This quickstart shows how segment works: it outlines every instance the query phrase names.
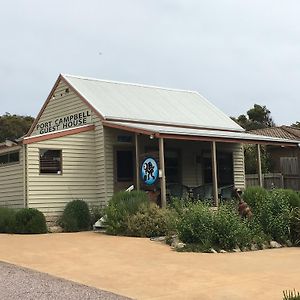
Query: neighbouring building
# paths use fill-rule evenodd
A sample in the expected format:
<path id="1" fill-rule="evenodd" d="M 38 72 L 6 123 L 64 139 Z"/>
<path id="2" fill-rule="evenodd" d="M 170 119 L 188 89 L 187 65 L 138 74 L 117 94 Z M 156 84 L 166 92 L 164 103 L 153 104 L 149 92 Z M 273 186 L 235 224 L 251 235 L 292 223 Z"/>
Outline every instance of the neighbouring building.
<path id="1" fill-rule="evenodd" d="M 296 147 L 299 142 L 286 138 L 268 137 L 245 133 L 243 129 L 217 108 L 196 92 L 108 81 L 68 75 L 60 75 L 27 135 L 22 140 L 0 143 L 0 206 L 37 208 L 45 214 L 48 221 L 55 220 L 62 212 L 66 203 L 74 199 L 84 199 L 91 205 L 105 205 L 115 192 L 127 188 L 132 185 L 136 188 L 146 190 L 158 197 L 162 206 L 166 204 L 168 193 L 184 188 L 195 195 L 212 197 L 217 205 L 223 187 L 245 188 L 244 156 L 243 143 L 268 144 L 279 146 Z"/>
<path id="2" fill-rule="evenodd" d="M 296 190 L 300 190 L 300 128 L 290 126 L 286 126 L 282 125 L 284 126 L 271 127 L 249 131 L 249 133 L 263 136 L 293 140 L 298 143 L 298 147 L 275 147 L 271 145 L 267 146 L 267 151 L 270 156 L 272 168 L 272 172 L 279 173 L 273 177 L 277 177 L 277 186 L 284 188 L 290 188 Z"/>

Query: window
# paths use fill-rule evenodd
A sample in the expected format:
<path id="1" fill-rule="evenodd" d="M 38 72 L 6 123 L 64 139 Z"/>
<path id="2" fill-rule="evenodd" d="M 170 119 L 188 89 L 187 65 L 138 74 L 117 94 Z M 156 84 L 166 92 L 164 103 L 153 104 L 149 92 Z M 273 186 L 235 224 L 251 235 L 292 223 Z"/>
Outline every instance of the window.
<path id="1" fill-rule="evenodd" d="M 179 152 L 174 150 L 166 150 L 165 153 L 165 173 L 167 181 L 167 183 L 179 183 L 181 182 L 180 169 L 180 159 Z"/>
<path id="2" fill-rule="evenodd" d="M 218 177 L 218 182 L 219 186 L 229 185 L 233 183 L 233 162 L 232 153 L 218 152 L 217 155 L 217 163 L 218 171 L 217 169 Z M 211 154 L 209 153 L 205 153 L 203 154 L 204 174 L 204 184 L 208 184 L 212 183 L 212 167 Z"/>
<path id="3" fill-rule="evenodd" d="M 40 174 L 59 174 L 59 176 L 62 172 L 62 151 L 60 150 L 40 149 Z"/>
<path id="4" fill-rule="evenodd" d="M 10 164 L 14 163 L 18 163 L 20 161 L 19 152 L 10 152 L 12 153 L 1 154 L 0 157 L 0 165 Z"/>
<path id="5" fill-rule="evenodd" d="M 133 163 L 133 151 L 129 150 L 119 150 L 116 152 L 117 166 L 117 180 L 118 182 L 125 181 L 132 181 L 134 176 Z"/>

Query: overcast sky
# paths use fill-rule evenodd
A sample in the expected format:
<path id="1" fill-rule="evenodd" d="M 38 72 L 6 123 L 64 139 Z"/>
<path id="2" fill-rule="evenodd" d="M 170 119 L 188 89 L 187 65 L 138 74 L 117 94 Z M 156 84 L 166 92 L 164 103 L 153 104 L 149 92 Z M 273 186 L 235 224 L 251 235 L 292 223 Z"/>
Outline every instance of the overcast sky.
<path id="1" fill-rule="evenodd" d="M 229 115 L 236 116 L 247 111 L 255 103 L 267 106 L 277 124 L 289 124 L 300 120 L 300 0 L 208 0 L 204 1 L 150 0 L 127 0 L 37 1 L 2 0 L 0 12 L 0 115 L 6 112 L 36 116 L 59 74 L 64 73 L 121 81 L 139 83 L 183 89 L 196 90 Z"/>

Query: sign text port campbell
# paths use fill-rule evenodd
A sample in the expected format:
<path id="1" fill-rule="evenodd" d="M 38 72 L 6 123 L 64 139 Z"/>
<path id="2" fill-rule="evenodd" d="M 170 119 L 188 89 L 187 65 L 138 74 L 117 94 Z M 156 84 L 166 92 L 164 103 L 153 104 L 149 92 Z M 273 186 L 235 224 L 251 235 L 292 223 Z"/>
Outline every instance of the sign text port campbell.
<path id="1" fill-rule="evenodd" d="M 71 128 L 85 125 L 90 123 L 91 121 L 91 111 L 87 110 L 85 111 L 65 116 L 60 117 L 53 120 L 39 123 L 36 125 L 36 129 L 38 132 L 38 134 L 44 134 L 60 130 L 68 129 Z"/>

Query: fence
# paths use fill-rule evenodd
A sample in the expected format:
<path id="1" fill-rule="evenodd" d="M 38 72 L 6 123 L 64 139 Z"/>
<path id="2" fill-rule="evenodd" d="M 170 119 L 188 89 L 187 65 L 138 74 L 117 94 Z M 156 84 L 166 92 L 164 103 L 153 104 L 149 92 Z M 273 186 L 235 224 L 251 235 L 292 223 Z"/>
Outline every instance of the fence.
<path id="1" fill-rule="evenodd" d="M 263 185 L 265 189 L 280 188 L 291 189 L 299 191 L 300 189 L 300 177 L 296 175 L 284 175 L 281 173 L 270 173 L 266 174 L 263 174 Z M 258 174 L 246 174 L 246 187 L 253 186 L 258 186 L 259 184 L 258 178 Z"/>

